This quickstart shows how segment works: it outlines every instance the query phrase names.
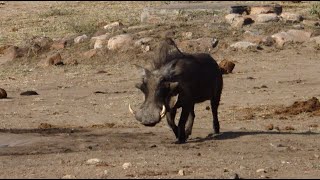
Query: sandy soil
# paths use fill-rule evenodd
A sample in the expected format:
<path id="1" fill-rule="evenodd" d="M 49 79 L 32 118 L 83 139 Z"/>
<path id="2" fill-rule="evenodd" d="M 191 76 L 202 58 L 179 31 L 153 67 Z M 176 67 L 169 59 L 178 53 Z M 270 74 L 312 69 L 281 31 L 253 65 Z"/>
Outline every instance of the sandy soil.
<path id="1" fill-rule="evenodd" d="M 234 51 L 220 47 L 210 54 L 219 62 L 226 58 L 237 63 L 233 73 L 224 75 L 224 88 L 219 113 L 221 134 L 214 137 L 206 138 L 213 131 L 211 111 L 207 110 L 208 102 L 196 104 L 196 117 L 193 129 L 193 133 L 186 144 L 176 145 L 173 133 L 164 119 L 156 127 L 145 127 L 139 124 L 128 111 L 129 102 L 136 108 L 143 100 L 143 94 L 133 86 L 140 79 L 133 64 L 148 66 L 153 52 L 135 55 L 133 51 L 113 53 L 99 59 L 81 60 L 78 66 L 64 66 L 44 68 L 36 67 L 33 61 L 14 62 L 1 65 L 1 87 L 7 91 L 9 97 L 0 101 L 0 178 L 61 178 L 67 175 L 76 178 L 234 178 L 236 172 L 241 178 L 320 178 L 320 142 L 319 113 L 304 112 L 293 115 L 288 113 L 274 113 L 282 108 L 291 106 L 295 101 L 306 101 L 313 97 L 320 98 L 320 81 L 319 50 L 308 44 L 289 45 L 283 49 L 270 48 L 258 51 Z M 236 35 L 225 39 L 232 31 L 219 34 L 222 44 L 229 43 L 235 38 L 242 38 Z M 83 50 L 79 46 L 64 52 L 73 58 L 78 58 L 76 51 Z M 20 92 L 34 90 L 40 94 L 36 96 L 20 96 Z M 178 28 L 196 32 L 197 26 L 177 27 Z M 94 157 L 102 161 L 93 165 L 86 162 Z M 125 163 L 132 163 L 126 170 L 121 166 Z M 179 170 L 184 170 L 184 177 L 178 174 Z M 102 70 L 106 73 L 97 73 Z"/>

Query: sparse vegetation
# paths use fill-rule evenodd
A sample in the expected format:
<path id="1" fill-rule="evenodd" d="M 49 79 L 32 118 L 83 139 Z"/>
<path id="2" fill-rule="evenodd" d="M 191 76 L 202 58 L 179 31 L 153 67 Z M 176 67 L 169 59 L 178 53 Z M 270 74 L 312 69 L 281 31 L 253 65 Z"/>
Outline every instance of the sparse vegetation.
<path id="1" fill-rule="evenodd" d="M 55 8 L 51 8 L 49 11 L 40 13 L 39 16 L 39 17 L 44 18 L 46 18 L 54 16 L 60 16 L 71 15 L 75 12 L 73 10 L 65 9 Z"/>
<path id="2" fill-rule="evenodd" d="M 314 2 L 311 4 L 310 13 L 312 15 L 318 16 L 316 17 L 320 19 L 320 3 L 318 0 L 317 2 Z"/>

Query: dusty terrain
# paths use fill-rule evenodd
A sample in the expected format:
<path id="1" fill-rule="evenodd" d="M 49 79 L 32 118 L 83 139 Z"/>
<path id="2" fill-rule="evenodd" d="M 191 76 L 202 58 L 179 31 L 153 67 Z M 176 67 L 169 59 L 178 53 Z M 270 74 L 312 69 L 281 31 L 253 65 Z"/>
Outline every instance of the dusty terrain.
<path id="1" fill-rule="evenodd" d="M 0 86 L 8 92 L 8 98 L 0 100 L 0 178 L 60 178 L 64 177 L 81 178 L 234 178 L 235 174 L 243 178 L 320 178 L 320 141 L 319 112 L 309 112 L 289 113 L 282 108 L 289 107 L 296 101 L 305 101 L 314 97 L 320 99 L 320 51 L 309 43 L 289 45 L 281 49 L 270 47 L 254 51 L 234 51 L 222 46 L 242 38 L 241 32 L 225 27 L 215 26 L 211 29 L 202 28 L 203 24 L 169 26 L 179 32 L 191 31 L 198 37 L 210 34 L 220 39 L 219 47 L 209 53 L 219 62 L 226 58 L 236 63 L 233 73 L 224 75 L 224 87 L 219 112 L 221 134 L 207 139 L 208 134 L 212 132 L 212 118 L 211 111 L 206 109 L 210 102 L 197 104 L 193 133 L 186 144 L 177 145 L 172 131 L 168 127 L 165 119 L 155 127 L 145 127 L 139 124 L 128 111 L 128 104 L 138 107 L 143 101 L 143 94 L 133 86 L 140 79 L 133 64 L 149 66 L 154 51 L 145 53 L 138 51 L 114 52 L 106 51 L 102 56 L 86 59 L 81 56 L 82 52 L 89 49 L 89 43 L 85 43 L 68 48 L 61 54 L 65 57 L 78 60 L 80 64 L 72 66 L 55 66 L 43 68 L 37 66 L 38 58 L 24 59 L 0 65 Z M 57 27 L 53 30 L 47 30 L 46 35 L 52 38 L 61 37 L 74 33 L 62 28 L 54 23 L 63 22 L 57 18 L 44 16 L 50 7 L 61 8 L 62 3 L 48 2 L 44 3 L 8 2 L 0 10 L 1 27 L 2 35 L 1 44 L 19 44 L 25 36 L 36 35 L 40 30 L 30 28 Z M 77 9 L 75 15 L 82 11 L 92 12 L 83 16 L 106 20 L 98 13 L 112 13 L 107 11 L 109 7 L 124 8 L 132 6 L 131 17 L 137 17 L 135 21 L 128 20 L 124 14 L 119 13 L 119 17 L 106 16 L 109 23 L 120 18 L 124 24 L 134 25 L 138 23 L 140 10 L 146 6 L 158 6 L 162 3 L 152 2 L 155 4 L 128 3 L 94 2 L 76 2 L 67 7 Z M 270 34 L 286 28 L 291 25 L 269 25 L 248 27 L 261 29 Z M 163 24 L 154 29 L 152 36 L 154 37 L 168 29 L 168 25 Z M 34 96 L 21 96 L 20 92 L 34 89 L 39 95 Z M 91 165 L 86 161 L 97 157 L 101 162 Z M 32 19 L 39 12 L 43 21 Z M 16 26 L 24 34 L 9 30 Z M 123 168 L 123 163 L 132 163 L 127 169 Z M 178 174 L 179 170 L 185 171 L 183 176 Z M 304 2 L 299 9 L 307 8 Z M 90 19 L 95 23 L 100 23 L 95 19 Z M 295 7 L 288 6 L 293 12 Z"/>

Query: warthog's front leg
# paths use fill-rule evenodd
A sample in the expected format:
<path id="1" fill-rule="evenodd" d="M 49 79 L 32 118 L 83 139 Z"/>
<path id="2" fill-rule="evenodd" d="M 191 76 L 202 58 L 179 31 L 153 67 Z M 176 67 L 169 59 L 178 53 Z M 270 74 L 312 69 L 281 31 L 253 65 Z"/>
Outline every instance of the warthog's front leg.
<path id="1" fill-rule="evenodd" d="M 189 114 L 194 110 L 190 107 L 182 107 L 181 117 L 180 118 L 178 126 L 178 142 L 176 143 L 185 143 L 185 142 L 187 138 L 185 130 L 185 126 L 189 116 Z"/>
<path id="2" fill-rule="evenodd" d="M 186 134 L 188 140 L 188 137 L 192 134 L 192 130 L 195 117 L 194 109 L 189 115 L 188 117 L 186 129 Z"/>
<path id="3" fill-rule="evenodd" d="M 175 119 L 177 108 L 174 108 L 170 109 L 168 112 L 167 110 L 166 116 L 167 122 L 170 127 L 173 131 L 177 139 L 178 137 L 178 128 L 175 123 Z"/>

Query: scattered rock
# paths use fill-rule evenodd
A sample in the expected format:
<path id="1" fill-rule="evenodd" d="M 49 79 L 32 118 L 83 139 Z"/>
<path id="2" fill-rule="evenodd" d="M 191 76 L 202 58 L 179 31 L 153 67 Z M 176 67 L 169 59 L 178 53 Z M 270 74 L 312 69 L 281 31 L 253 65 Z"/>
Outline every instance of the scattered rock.
<path id="1" fill-rule="evenodd" d="M 75 179 L 77 177 L 73 175 L 66 175 L 61 178 L 62 179 Z"/>
<path id="2" fill-rule="evenodd" d="M 35 91 L 26 91 L 19 94 L 22 96 L 27 96 L 36 95 L 40 95 Z"/>
<path id="3" fill-rule="evenodd" d="M 272 46 L 275 42 L 275 41 L 271 36 L 267 36 L 263 38 L 262 39 L 261 44 L 265 46 Z"/>
<path id="4" fill-rule="evenodd" d="M 288 30 L 287 32 L 292 38 L 294 43 L 295 42 L 304 42 L 309 41 L 312 34 L 311 32 L 303 31 L 304 30 L 300 30 L 290 29 L 292 30 Z"/>
<path id="5" fill-rule="evenodd" d="M 107 45 L 107 40 L 109 39 L 111 35 L 110 33 L 107 33 L 102 35 L 96 36 L 91 38 L 90 43 L 90 47 L 94 47 L 99 48 L 101 46 L 102 46 L 101 49 L 106 43 Z M 99 41 L 98 43 L 96 42 Z"/>
<path id="6" fill-rule="evenodd" d="M 127 169 L 133 165 L 129 162 L 127 162 L 123 164 L 122 167 L 123 169 Z"/>
<path id="7" fill-rule="evenodd" d="M 150 148 L 154 148 L 158 146 L 157 145 L 151 145 Z"/>
<path id="8" fill-rule="evenodd" d="M 254 21 L 255 22 L 260 23 L 275 22 L 279 21 L 279 18 L 277 14 L 260 14 L 256 15 L 252 16 L 252 17 Z"/>
<path id="9" fill-rule="evenodd" d="M 49 56 L 45 59 L 41 60 L 38 64 L 39 66 L 46 67 L 53 65 L 62 65 L 64 64 L 62 60 L 62 58 L 60 54 L 61 53 L 55 53 Z"/>
<path id="10" fill-rule="evenodd" d="M 236 173 L 232 173 L 232 175 L 230 175 L 229 179 L 240 179 L 239 175 Z"/>
<path id="11" fill-rule="evenodd" d="M 311 33 L 306 31 L 301 30 L 297 30 L 291 29 L 286 32 L 282 32 L 284 31 L 275 34 L 271 36 L 275 41 L 276 42 L 278 47 L 283 47 L 286 43 L 295 42 L 303 42 L 310 41 Z"/>
<path id="12" fill-rule="evenodd" d="M 94 159 L 90 159 L 86 161 L 86 164 L 91 165 L 96 165 L 102 163 L 102 160 L 101 160 L 97 158 L 92 158 Z"/>
<path id="13" fill-rule="evenodd" d="M 227 74 L 232 73 L 233 69 L 234 69 L 235 65 L 233 62 L 226 60 L 224 60 L 220 62 L 219 65 L 220 69 L 221 69 L 223 74 Z"/>
<path id="14" fill-rule="evenodd" d="M 83 42 L 88 39 L 87 35 L 84 34 L 84 35 L 76 37 L 74 40 L 74 43 L 77 43 L 75 44 Z"/>
<path id="15" fill-rule="evenodd" d="M 270 124 L 266 126 L 266 129 L 269 130 L 273 130 L 274 129 L 274 125 L 272 124 Z"/>
<path id="16" fill-rule="evenodd" d="M 115 50 L 124 49 L 132 45 L 133 43 L 133 39 L 131 35 L 127 34 L 121 34 L 123 35 L 118 35 L 113 37 L 108 40 L 108 44 L 107 46 L 109 50 Z"/>
<path id="17" fill-rule="evenodd" d="M 282 19 L 286 22 L 296 23 L 302 21 L 303 19 L 303 17 L 301 15 L 293 13 L 283 12 L 285 13 L 283 13 L 280 15 Z"/>
<path id="18" fill-rule="evenodd" d="M 233 27 L 238 28 L 240 28 L 245 25 L 252 24 L 254 22 L 251 17 L 252 16 L 242 16 L 238 14 L 229 14 L 225 16 L 226 21 Z"/>
<path id="19" fill-rule="evenodd" d="M 118 30 L 124 27 L 124 25 L 120 22 L 115 22 L 111 23 L 103 27 L 105 30 L 112 30 L 113 31 Z"/>
<path id="20" fill-rule="evenodd" d="M 97 55 L 97 50 L 96 49 L 92 49 L 90 50 L 89 50 L 83 53 L 83 55 L 84 57 L 89 59 Z"/>
<path id="21" fill-rule="evenodd" d="M 105 40 L 97 39 L 94 44 L 94 49 L 99 49 L 103 48 L 106 43 L 107 45 L 107 42 Z"/>
<path id="22" fill-rule="evenodd" d="M 185 175 L 185 171 L 182 169 L 181 169 L 178 171 L 178 175 L 183 176 Z"/>
<path id="23" fill-rule="evenodd" d="M 0 99 L 7 98 L 7 94 L 5 90 L 1 88 L 0 89 Z"/>
<path id="24" fill-rule="evenodd" d="M 258 47 L 258 45 L 257 44 L 245 41 L 239 41 L 241 42 L 237 42 L 235 43 L 230 45 L 231 48 L 239 49 L 243 50 L 252 49 L 257 49 Z"/>
<path id="25" fill-rule="evenodd" d="M 250 15 L 264 14 L 273 13 L 277 14 L 278 15 L 282 13 L 282 6 L 281 6 L 277 4 L 275 5 L 271 5 L 255 6 L 251 6 L 250 9 Z"/>
<path id="26" fill-rule="evenodd" d="M 265 169 L 259 169 L 255 172 L 259 173 L 264 172 L 262 173 L 266 173 Z"/>

